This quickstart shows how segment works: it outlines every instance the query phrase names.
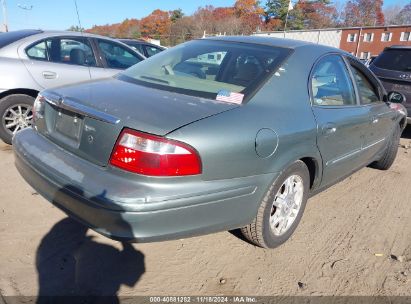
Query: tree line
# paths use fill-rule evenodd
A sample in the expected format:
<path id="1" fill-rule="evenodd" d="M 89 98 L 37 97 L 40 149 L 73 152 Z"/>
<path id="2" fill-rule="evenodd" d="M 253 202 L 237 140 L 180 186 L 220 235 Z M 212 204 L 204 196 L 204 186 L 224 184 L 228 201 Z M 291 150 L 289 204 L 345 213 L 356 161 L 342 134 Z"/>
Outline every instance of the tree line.
<path id="1" fill-rule="evenodd" d="M 148 38 L 159 39 L 165 45 L 173 45 L 208 34 L 247 35 L 257 31 L 272 31 L 285 30 L 313 29 L 360 26 L 371 26 L 405 24 L 411 24 L 411 2 L 403 6 L 397 5 L 392 5 L 383 9 L 383 0 L 337 0 L 333 2 L 329 0 L 294 0 L 291 6 L 289 0 L 267 0 L 264 4 L 257 0 L 236 0 L 232 7 L 216 7 L 209 5 L 199 8 L 191 15 L 185 15 L 181 9 L 171 11 L 155 10 L 149 15 L 141 19 L 126 19 L 120 23 L 101 25 L 96 25 L 86 31 L 92 33 L 119 38 Z M 83 30 L 74 26 L 69 30 Z"/>

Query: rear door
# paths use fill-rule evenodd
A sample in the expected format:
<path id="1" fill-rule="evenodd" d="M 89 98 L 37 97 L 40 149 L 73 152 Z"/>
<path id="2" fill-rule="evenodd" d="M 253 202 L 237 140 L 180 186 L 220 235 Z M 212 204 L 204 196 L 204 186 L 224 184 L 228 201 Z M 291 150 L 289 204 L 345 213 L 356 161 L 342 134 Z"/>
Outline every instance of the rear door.
<path id="1" fill-rule="evenodd" d="M 90 79 L 90 72 L 89 68 L 96 65 L 96 59 L 88 39 L 81 37 L 75 37 L 66 36 L 62 37 L 52 37 L 35 42 L 26 48 L 19 51 L 22 57 L 28 59 L 23 61 L 32 76 L 38 84 L 44 88 L 49 88 L 77 82 L 85 81 Z"/>
<path id="2" fill-rule="evenodd" d="M 395 119 L 395 114 L 383 100 L 384 93 L 378 82 L 370 72 L 364 66 L 353 60 L 349 60 L 350 66 L 358 94 L 360 99 L 360 103 L 367 112 L 369 119 L 369 123 L 365 127 L 365 143 L 363 147 L 363 152 L 366 158 L 371 161 L 374 157 L 386 144 L 386 140 L 392 132 L 393 123 L 393 119 Z"/>
<path id="3" fill-rule="evenodd" d="M 320 59 L 314 66 L 310 79 L 310 84 L 312 103 L 312 109 L 318 125 L 317 142 L 323 161 L 323 174 L 322 185 L 326 186 L 349 174 L 356 169 L 363 165 L 364 159 L 361 153 L 365 140 L 365 128 L 369 123 L 369 118 L 367 110 L 360 106 L 358 100 L 350 74 L 348 67 L 342 57 L 337 54 L 329 54 Z"/>

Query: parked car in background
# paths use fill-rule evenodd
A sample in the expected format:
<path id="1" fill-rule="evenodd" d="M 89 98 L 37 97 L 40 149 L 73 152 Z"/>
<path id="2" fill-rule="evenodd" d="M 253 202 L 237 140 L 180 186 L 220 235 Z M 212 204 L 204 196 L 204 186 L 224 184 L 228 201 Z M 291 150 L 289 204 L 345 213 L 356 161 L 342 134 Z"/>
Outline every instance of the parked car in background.
<path id="1" fill-rule="evenodd" d="M 369 68 L 376 74 L 383 84 L 383 85 L 387 91 L 396 91 L 402 93 L 405 97 L 404 105 L 407 109 L 408 113 L 408 123 L 411 123 L 411 46 L 390 46 L 392 47 L 385 48 L 383 52 L 373 61 Z"/>
<path id="2" fill-rule="evenodd" d="M 159 53 L 166 49 L 166 48 L 161 46 L 150 43 L 143 40 L 129 39 L 118 39 L 122 42 L 128 45 L 145 56 L 147 58 Z"/>
<path id="3" fill-rule="evenodd" d="M 374 60 L 375 60 L 377 56 L 371 56 L 370 58 L 366 60 L 364 64 L 365 64 L 365 66 L 369 67 Z"/>
<path id="4" fill-rule="evenodd" d="M 66 84 L 111 76 L 145 59 L 142 55 L 126 45 L 113 39 L 85 33 L 44 31 L 38 30 L 23 30 L 0 34 L 0 138 L 7 143 L 11 143 L 12 136 L 21 129 L 31 125 L 32 117 L 32 105 L 39 91 L 49 88 Z"/>
<path id="5" fill-rule="evenodd" d="M 238 228 L 252 242 L 259 246 L 272 248 L 280 245 L 290 237 L 300 221 L 308 198 L 334 184 L 361 168 L 370 164 L 379 169 L 387 170 L 395 159 L 402 130 L 405 126 L 406 112 L 402 105 L 388 102 L 391 94 L 387 96 L 378 79 L 362 64 L 349 54 L 337 49 L 295 40 L 241 36 L 237 37 L 217 37 L 190 41 L 152 57 L 111 78 L 42 91 L 36 100 L 34 128 L 28 128 L 17 133 L 13 139 L 16 167 L 29 184 L 46 198 L 71 216 L 104 235 L 116 239 L 141 242 L 163 240 Z M 202 73 L 197 74 L 186 68 L 195 63 Z M 209 58 L 219 54 L 225 54 L 217 62 Z"/>

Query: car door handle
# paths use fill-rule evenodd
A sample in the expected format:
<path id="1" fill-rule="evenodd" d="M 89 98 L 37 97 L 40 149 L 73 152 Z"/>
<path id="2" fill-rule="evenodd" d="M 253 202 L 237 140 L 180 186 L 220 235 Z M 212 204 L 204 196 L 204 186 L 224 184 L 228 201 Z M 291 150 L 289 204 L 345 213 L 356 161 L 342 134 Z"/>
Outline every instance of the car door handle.
<path id="1" fill-rule="evenodd" d="M 57 75 L 55 72 L 47 71 L 43 71 L 42 74 L 45 79 L 54 79 L 58 76 Z"/>
<path id="2" fill-rule="evenodd" d="M 325 125 L 322 128 L 322 132 L 327 135 L 335 133 L 337 130 L 337 128 L 335 124 L 329 123 Z"/>

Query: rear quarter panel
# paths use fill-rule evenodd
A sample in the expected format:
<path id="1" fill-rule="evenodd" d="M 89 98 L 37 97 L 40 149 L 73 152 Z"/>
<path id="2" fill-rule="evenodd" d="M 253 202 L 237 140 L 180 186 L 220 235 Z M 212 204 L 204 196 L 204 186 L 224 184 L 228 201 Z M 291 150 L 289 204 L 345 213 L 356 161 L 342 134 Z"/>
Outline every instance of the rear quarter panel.
<path id="1" fill-rule="evenodd" d="M 0 89 L 4 90 L 19 89 L 30 89 L 40 91 L 42 88 L 34 80 L 20 59 L 15 58 L 1 57 L 0 55 Z"/>

